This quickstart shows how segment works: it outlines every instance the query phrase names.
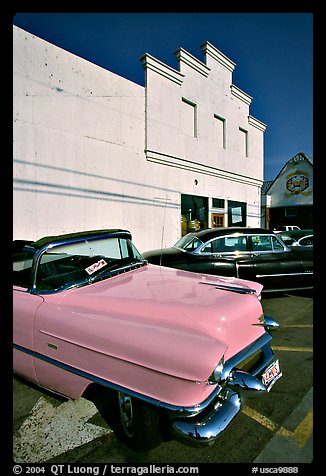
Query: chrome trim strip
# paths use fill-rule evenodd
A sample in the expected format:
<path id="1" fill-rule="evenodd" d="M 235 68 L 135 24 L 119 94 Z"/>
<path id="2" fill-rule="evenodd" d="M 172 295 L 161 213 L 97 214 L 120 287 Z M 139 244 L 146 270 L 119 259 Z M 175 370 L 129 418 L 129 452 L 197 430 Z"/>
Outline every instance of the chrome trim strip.
<path id="1" fill-rule="evenodd" d="M 192 407 L 187 407 L 169 404 L 148 396 L 141 394 L 97 376 L 74 367 L 14 343 L 13 348 L 67 371 L 86 379 L 117 391 L 127 394 L 151 404 L 173 412 L 177 412 L 179 417 L 189 417 L 201 412 L 213 402 L 216 397 L 221 393 L 223 385 L 227 385 L 227 381 L 233 368 L 239 363 L 261 348 L 263 349 L 265 356 L 264 363 L 251 374 L 255 377 L 266 365 L 266 361 L 270 361 L 275 357 L 268 343 L 273 337 L 267 332 L 261 336 L 261 337 L 234 356 L 225 362 L 220 383 L 204 401 L 197 405 Z"/>
<path id="2" fill-rule="evenodd" d="M 187 407 L 169 404 L 148 396 L 141 394 L 97 376 L 81 370 L 52 358 L 46 356 L 40 353 L 31 350 L 17 344 L 13 344 L 13 348 L 20 351 L 67 371 L 91 381 L 120 392 L 127 394 L 151 404 L 174 412 L 178 412 L 178 416 L 185 414 L 184 416 L 190 416 L 198 413 L 204 410 L 218 395 L 222 389 L 218 384 L 216 387 L 205 401 L 193 407 Z"/>
<path id="3" fill-rule="evenodd" d="M 298 276 L 313 275 L 313 272 L 309 271 L 306 272 L 290 273 L 271 274 L 261 275 L 256 275 L 256 278 L 274 277 L 279 277 L 286 276 L 284 277 L 293 276 Z"/>
<path id="4" fill-rule="evenodd" d="M 259 232 L 250 232 L 250 228 L 244 232 L 235 232 L 230 234 L 228 233 L 219 235 L 212 238 L 207 241 L 198 247 L 195 251 L 190 253 L 191 254 L 213 255 L 217 253 L 201 252 L 208 244 L 217 239 L 229 238 L 236 237 L 250 237 L 259 235 Z M 268 253 L 280 253 L 287 252 L 291 251 L 289 247 L 276 235 L 278 234 L 270 233 L 264 233 L 263 236 L 275 237 L 276 239 L 282 247 L 282 249 L 274 249 L 274 245 L 272 250 L 265 250 L 259 251 L 259 255 L 261 253 L 265 254 Z M 236 251 L 221 251 L 223 252 L 218 252 L 218 254 L 229 256 L 230 255 L 234 255 Z M 242 254 L 248 255 L 253 253 L 253 250 L 246 249 L 239 252 Z"/>
<path id="5" fill-rule="evenodd" d="M 236 269 L 236 277 L 239 278 L 239 266 L 240 268 L 239 263 L 237 259 L 235 263 Z"/>
<path id="6" fill-rule="evenodd" d="M 213 283 L 205 282 L 199 282 L 199 284 L 202 284 L 212 286 L 216 288 L 217 289 L 227 290 L 229 291 L 238 293 L 243 294 L 257 294 L 256 290 L 250 288 L 246 288 L 234 286 L 225 285 Z"/>

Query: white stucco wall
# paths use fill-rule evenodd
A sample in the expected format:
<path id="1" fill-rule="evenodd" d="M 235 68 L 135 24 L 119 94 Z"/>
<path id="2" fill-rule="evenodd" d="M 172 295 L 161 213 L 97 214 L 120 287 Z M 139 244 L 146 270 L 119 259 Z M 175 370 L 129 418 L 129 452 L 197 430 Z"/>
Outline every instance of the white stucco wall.
<path id="1" fill-rule="evenodd" d="M 14 83 L 14 238 L 32 239 L 46 235 L 88 229 L 114 227 L 131 228 L 136 232 L 145 219 L 148 199 L 151 195 L 143 180 L 145 160 L 144 153 L 144 88 L 71 54 L 15 27 L 13 47 L 14 69 L 13 73 Z M 131 212 L 126 214 L 128 208 Z"/>
<path id="2" fill-rule="evenodd" d="M 204 47 L 206 65 L 182 50 L 178 50 L 179 72 L 146 55 L 143 60 L 146 78 L 146 88 L 130 81 L 57 47 L 14 26 L 13 45 L 13 126 L 14 144 L 13 231 L 14 239 L 36 239 L 46 235 L 90 229 L 118 227 L 129 229 L 140 252 L 160 246 L 164 227 L 163 246 L 171 246 L 180 236 L 181 194 L 191 194 L 246 202 L 248 211 L 247 226 L 260 226 L 260 189 L 263 178 L 263 124 L 249 115 L 250 97 L 231 84 L 233 63 L 209 44 Z M 194 138 L 182 132 L 181 116 L 182 96 L 196 103 L 198 135 Z M 216 147 L 212 122 L 215 113 L 225 118 L 227 127 L 226 149 Z M 248 131 L 249 141 L 249 157 L 243 157 L 239 152 L 239 126 Z"/>
<path id="3" fill-rule="evenodd" d="M 147 112 L 147 139 L 146 148 L 150 158 L 157 156 L 155 160 L 167 162 L 174 166 L 181 166 L 180 160 L 186 168 L 194 167 L 198 170 L 240 182 L 260 186 L 263 179 L 263 133 L 266 126 L 250 115 L 249 107 L 252 98 L 232 84 L 231 72 L 235 66 L 229 59 L 226 67 L 219 62 L 221 53 L 210 45 L 205 44 L 206 60 L 210 67 L 200 61 L 181 49 L 176 52 L 180 72 L 165 66 L 149 55 L 145 55 L 143 59 L 147 74 L 146 108 Z M 197 121 L 197 134 L 195 138 L 182 131 L 182 97 L 196 105 Z M 218 147 L 214 129 L 214 115 L 224 119 L 226 131 L 225 148 Z M 248 132 L 248 157 L 243 157 L 239 135 L 239 128 Z M 218 54 L 217 59 L 212 59 L 206 51 Z"/>

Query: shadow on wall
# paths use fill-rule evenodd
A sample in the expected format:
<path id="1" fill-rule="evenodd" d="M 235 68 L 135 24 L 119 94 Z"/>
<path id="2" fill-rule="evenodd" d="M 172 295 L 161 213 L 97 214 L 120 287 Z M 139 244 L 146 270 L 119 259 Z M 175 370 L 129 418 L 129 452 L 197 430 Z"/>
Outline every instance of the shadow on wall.
<path id="1" fill-rule="evenodd" d="M 168 201 L 164 198 L 160 199 L 154 198 L 147 198 L 140 196 L 122 194 L 89 188 L 39 181 L 31 180 L 20 178 L 13 178 L 13 190 L 28 192 L 34 192 L 46 194 L 100 200 L 107 200 L 117 202 L 129 203 L 147 205 L 158 207 L 180 209 L 180 203 Z M 36 164 L 32 162 L 17 160 L 13 161 L 25 165 L 40 167 L 72 174 L 107 180 L 114 182 L 129 184 L 135 186 L 166 192 L 179 193 L 175 190 L 152 186 L 119 179 L 114 179 L 110 177 L 105 177 L 101 175 L 85 173 L 66 168 L 42 164 Z M 43 189 L 39 187 L 44 187 Z"/>

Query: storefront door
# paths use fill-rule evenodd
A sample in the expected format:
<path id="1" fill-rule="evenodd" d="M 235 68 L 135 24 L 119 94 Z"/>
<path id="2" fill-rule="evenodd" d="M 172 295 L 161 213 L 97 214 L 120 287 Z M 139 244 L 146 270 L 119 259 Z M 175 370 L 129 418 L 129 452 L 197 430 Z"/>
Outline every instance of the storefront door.
<path id="1" fill-rule="evenodd" d="M 211 218 L 211 222 L 212 228 L 219 227 L 224 227 L 224 214 L 214 213 L 212 213 Z"/>

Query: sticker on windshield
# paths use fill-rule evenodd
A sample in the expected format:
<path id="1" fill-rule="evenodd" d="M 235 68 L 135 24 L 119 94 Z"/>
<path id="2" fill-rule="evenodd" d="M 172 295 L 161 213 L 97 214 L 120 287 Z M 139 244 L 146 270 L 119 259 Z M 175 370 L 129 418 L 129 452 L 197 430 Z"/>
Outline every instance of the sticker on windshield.
<path id="1" fill-rule="evenodd" d="M 90 275 L 107 265 L 107 262 L 103 259 L 102 259 L 97 262 L 86 268 L 85 271 Z"/>

